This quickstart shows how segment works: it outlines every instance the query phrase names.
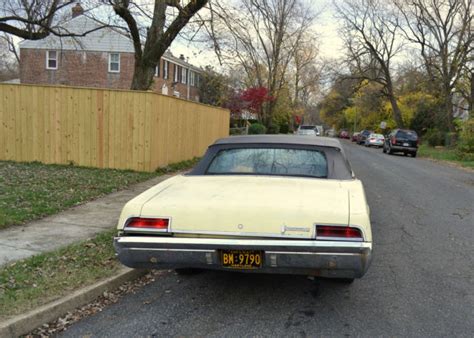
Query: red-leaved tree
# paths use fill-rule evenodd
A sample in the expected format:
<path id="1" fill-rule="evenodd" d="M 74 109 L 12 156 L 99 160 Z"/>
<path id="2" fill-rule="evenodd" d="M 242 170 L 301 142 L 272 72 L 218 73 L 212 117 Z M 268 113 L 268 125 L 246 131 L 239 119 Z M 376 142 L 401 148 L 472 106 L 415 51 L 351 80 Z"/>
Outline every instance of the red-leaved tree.
<path id="1" fill-rule="evenodd" d="M 263 106 L 266 102 L 270 102 L 274 100 L 274 97 L 270 96 L 268 88 L 262 87 L 253 87 L 242 91 L 240 95 L 240 99 L 245 103 L 245 107 L 251 112 L 257 114 L 260 122 L 263 118 Z"/>

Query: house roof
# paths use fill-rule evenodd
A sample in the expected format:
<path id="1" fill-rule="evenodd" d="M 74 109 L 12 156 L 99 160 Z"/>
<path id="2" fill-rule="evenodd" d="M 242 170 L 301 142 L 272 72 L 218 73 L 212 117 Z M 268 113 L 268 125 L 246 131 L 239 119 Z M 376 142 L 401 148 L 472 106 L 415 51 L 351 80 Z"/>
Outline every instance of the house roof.
<path id="1" fill-rule="evenodd" d="M 19 43 L 20 49 L 68 50 L 100 52 L 134 53 L 133 43 L 129 37 L 125 34 L 116 29 L 108 27 L 92 31 L 102 26 L 98 21 L 85 15 L 80 15 L 69 20 L 62 25 L 61 29 L 64 33 L 83 34 L 84 32 L 93 31 L 82 37 L 61 37 L 51 34 L 46 38 L 39 40 L 24 40 Z M 202 70 L 192 65 L 184 60 L 174 56 L 171 52 L 167 51 L 162 58 L 168 61 L 199 72 Z"/>

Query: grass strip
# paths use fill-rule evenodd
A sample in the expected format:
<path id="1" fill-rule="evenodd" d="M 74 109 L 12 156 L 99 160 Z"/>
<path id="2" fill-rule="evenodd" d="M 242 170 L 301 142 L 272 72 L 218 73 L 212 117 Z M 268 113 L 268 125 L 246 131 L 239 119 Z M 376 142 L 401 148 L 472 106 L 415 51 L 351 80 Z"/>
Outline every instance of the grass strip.
<path id="1" fill-rule="evenodd" d="M 49 252 L 33 256 L 10 264 L 0 268 L 0 320 L 22 313 L 60 298 L 79 288 L 90 285 L 102 279 L 112 276 L 117 272 L 121 265 L 116 259 L 113 247 L 113 237 L 116 233 L 115 229 L 99 234 L 92 238 Z M 145 179 L 160 175 L 189 169 L 197 163 L 200 159 L 195 159 L 172 164 L 164 168 L 160 168 L 154 173 L 139 173 L 127 171 L 96 169 L 53 165 L 54 169 L 44 167 L 52 166 L 35 163 L 23 164 L 8 162 L 0 162 L 0 166 L 9 166 L 33 169 L 30 174 L 34 175 L 39 171 L 43 174 L 52 170 L 53 175 L 67 168 L 66 174 L 69 180 L 71 174 L 74 178 L 71 182 L 77 182 L 76 175 L 82 177 L 95 173 L 102 177 L 98 180 L 107 180 L 106 175 L 117 175 L 104 190 L 103 194 L 119 189 L 117 178 L 121 177 L 128 181 L 121 183 L 127 185 Z M 56 191 L 52 181 L 43 188 Z M 45 195 L 57 201 L 58 195 L 52 192 Z M 82 198 L 94 196 L 81 194 Z M 15 208 L 15 204 L 9 204 L 10 208 Z M 0 180 L 0 187 L 6 187 Z M 59 208 L 67 208 L 66 203 Z M 86 175 L 82 170 L 87 171 Z M 74 171 L 72 175 L 69 171 Z"/>
<path id="2" fill-rule="evenodd" d="M 419 156 L 441 161 L 451 162 L 464 167 L 474 169 L 474 161 L 470 161 L 461 159 L 457 153 L 455 149 L 443 148 L 434 148 L 429 146 L 425 144 L 421 144 L 418 150 L 418 154 Z"/>
<path id="3" fill-rule="evenodd" d="M 15 225 L 57 213 L 65 209 L 125 188 L 130 185 L 147 180 L 160 175 L 190 168 L 197 163 L 198 159 L 194 159 L 170 165 L 164 168 L 160 168 L 155 172 L 138 172 L 127 170 L 103 169 L 60 165 L 42 164 L 37 162 L 29 163 L 23 163 L 4 161 L 0 161 L 0 229 Z"/>
<path id="4" fill-rule="evenodd" d="M 22 313 L 55 300 L 81 287 L 92 284 L 101 279 L 112 276 L 118 271 L 120 264 L 115 258 L 112 240 L 116 230 L 111 230 L 97 235 L 93 238 L 61 248 L 51 252 L 41 254 L 24 259 L 0 268 L 0 320 Z"/>

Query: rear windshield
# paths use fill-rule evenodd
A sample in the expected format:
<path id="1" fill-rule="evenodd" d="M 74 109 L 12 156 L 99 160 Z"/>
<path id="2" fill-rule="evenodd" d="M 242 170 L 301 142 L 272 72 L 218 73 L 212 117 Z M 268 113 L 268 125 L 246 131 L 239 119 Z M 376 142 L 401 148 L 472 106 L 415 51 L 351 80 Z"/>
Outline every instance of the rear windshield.
<path id="1" fill-rule="evenodd" d="M 300 126 L 300 129 L 303 130 L 313 130 L 317 127 L 314 126 L 306 125 L 304 126 Z"/>
<path id="2" fill-rule="evenodd" d="M 233 149 L 227 149 L 219 151 L 213 159 L 208 168 L 205 174 L 236 174 L 259 175 L 301 176 L 305 177 L 326 178 L 328 175 L 328 166 L 326 156 L 323 151 L 315 150 L 299 149 L 277 148 L 237 148 Z"/>
<path id="3" fill-rule="evenodd" d="M 417 140 L 417 135 L 415 131 L 403 130 L 401 130 L 397 132 L 397 137 L 406 139 L 411 140 Z"/>

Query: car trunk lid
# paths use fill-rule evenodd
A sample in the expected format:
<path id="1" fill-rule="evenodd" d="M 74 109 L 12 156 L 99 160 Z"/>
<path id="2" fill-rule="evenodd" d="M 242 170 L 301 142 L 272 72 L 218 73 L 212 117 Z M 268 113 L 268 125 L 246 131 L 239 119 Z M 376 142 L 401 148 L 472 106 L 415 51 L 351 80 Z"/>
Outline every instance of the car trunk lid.
<path id="1" fill-rule="evenodd" d="M 141 212 L 141 217 L 171 217 L 170 231 L 176 233 L 210 234 L 218 235 L 302 238 L 315 238 L 314 223 L 347 225 L 349 217 L 348 189 L 343 187 L 339 181 L 334 180 L 292 177 L 231 175 L 227 176 L 216 175 L 214 176 L 183 176 L 173 184 L 144 203 Z"/>

